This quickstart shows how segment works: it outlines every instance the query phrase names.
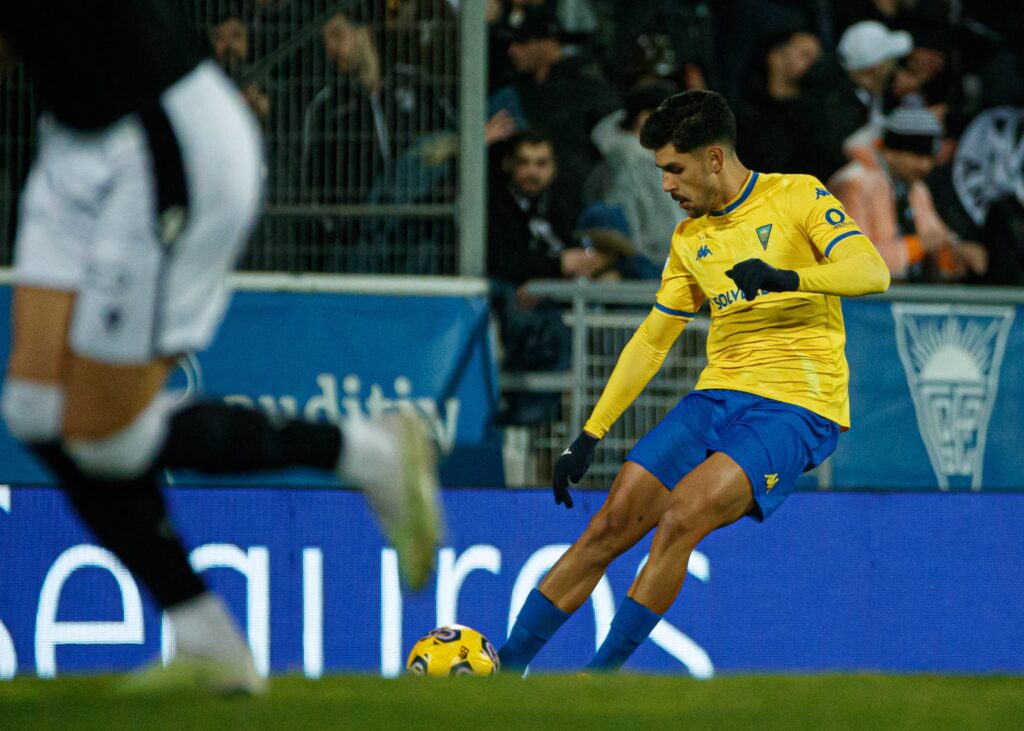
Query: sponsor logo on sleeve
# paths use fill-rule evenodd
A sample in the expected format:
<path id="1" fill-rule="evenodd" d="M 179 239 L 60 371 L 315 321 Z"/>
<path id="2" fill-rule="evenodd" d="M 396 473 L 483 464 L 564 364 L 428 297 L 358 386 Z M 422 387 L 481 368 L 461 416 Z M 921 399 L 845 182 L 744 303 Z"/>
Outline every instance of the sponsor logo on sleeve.
<path id="1" fill-rule="evenodd" d="M 832 225 L 833 229 L 838 229 L 855 225 L 854 221 L 848 217 L 842 209 L 838 208 L 830 208 L 825 212 L 824 217 L 826 222 Z"/>

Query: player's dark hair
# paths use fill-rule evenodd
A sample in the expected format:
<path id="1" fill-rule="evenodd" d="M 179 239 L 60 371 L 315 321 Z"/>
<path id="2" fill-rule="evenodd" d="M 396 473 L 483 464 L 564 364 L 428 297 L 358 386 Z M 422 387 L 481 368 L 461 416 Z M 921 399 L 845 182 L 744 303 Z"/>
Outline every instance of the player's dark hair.
<path id="1" fill-rule="evenodd" d="M 736 141 L 736 126 L 735 117 L 724 97 L 715 92 L 703 90 L 689 90 L 672 96 L 664 100 L 645 122 L 640 131 L 640 142 L 646 149 L 657 150 L 671 142 L 678 152 L 687 152 L 716 143 L 735 149 Z"/>

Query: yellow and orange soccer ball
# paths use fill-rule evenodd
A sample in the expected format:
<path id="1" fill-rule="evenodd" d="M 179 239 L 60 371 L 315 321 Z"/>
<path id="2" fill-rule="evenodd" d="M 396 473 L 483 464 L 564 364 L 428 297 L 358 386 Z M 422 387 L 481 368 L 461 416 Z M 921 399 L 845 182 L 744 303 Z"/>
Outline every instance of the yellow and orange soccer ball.
<path id="1" fill-rule="evenodd" d="M 448 625 L 433 629 L 413 646 L 407 661 L 407 670 L 412 675 L 436 677 L 452 677 L 468 675 L 489 676 L 496 674 L 500 668 L 498 653 L 488 639 L 474 629 L 461 625 Z"/>

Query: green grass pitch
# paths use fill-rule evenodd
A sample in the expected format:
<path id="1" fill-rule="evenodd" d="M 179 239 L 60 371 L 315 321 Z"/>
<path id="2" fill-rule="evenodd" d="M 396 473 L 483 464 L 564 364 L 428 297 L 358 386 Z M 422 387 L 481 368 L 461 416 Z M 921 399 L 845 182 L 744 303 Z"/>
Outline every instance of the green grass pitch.
<path id="1" fill-rule="evenodd" d="M 258 698 L 218 698 L 192 693 L 124 697 L 118 693 L 116 677 L 64 677 L 50 682 L 27 677 L 0 683 L 0 729 L 236 729 L 303 728 L 400 729 L 416 728 L 471 729 L 639 729 L 675 728 L 698 729 L 854 729 L 872 731 L 884 729 L 1004 729 L 1024 727 L 1024 678 L 995 676 L 857 675 L 826 675 L 724 676 L 706 682 L 680 677 L 626 675 L 594 677 L 538 675 L 525 680 L 514 678 L 436 680 L 409 678 L 389 680 L 363 676 L 330 676 L 315 682 L 296 677 L 275 677 L 269 694 Z"/>

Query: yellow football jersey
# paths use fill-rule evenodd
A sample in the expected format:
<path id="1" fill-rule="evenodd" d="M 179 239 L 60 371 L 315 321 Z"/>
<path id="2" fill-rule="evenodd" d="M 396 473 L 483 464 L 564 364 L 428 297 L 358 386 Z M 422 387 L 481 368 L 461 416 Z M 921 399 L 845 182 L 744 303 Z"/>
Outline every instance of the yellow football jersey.
<path id="1" fill-rule="evenodd" d="M 697 383 L 696 389 L 729 389 L 751 393 L 806 408 L 848 429 L 849 425 L 848 368 L 844 353 L 845 333 L 839 296 L 804 292 L 762 293 L 749 302 L 725 271 L 745 259 L 758 258 L 777 268 L 792 270 L 824 264 L 835 247 L 862 234 L 836 198 L 813 176 L 752 173 L 726 208 L 680 224 L 676 229 L 654 307 L 665 314 L 686 319 L 693 317 L 705 300 L 709 301 L 712 322 L 707 344 L 708 364 Z"/>

